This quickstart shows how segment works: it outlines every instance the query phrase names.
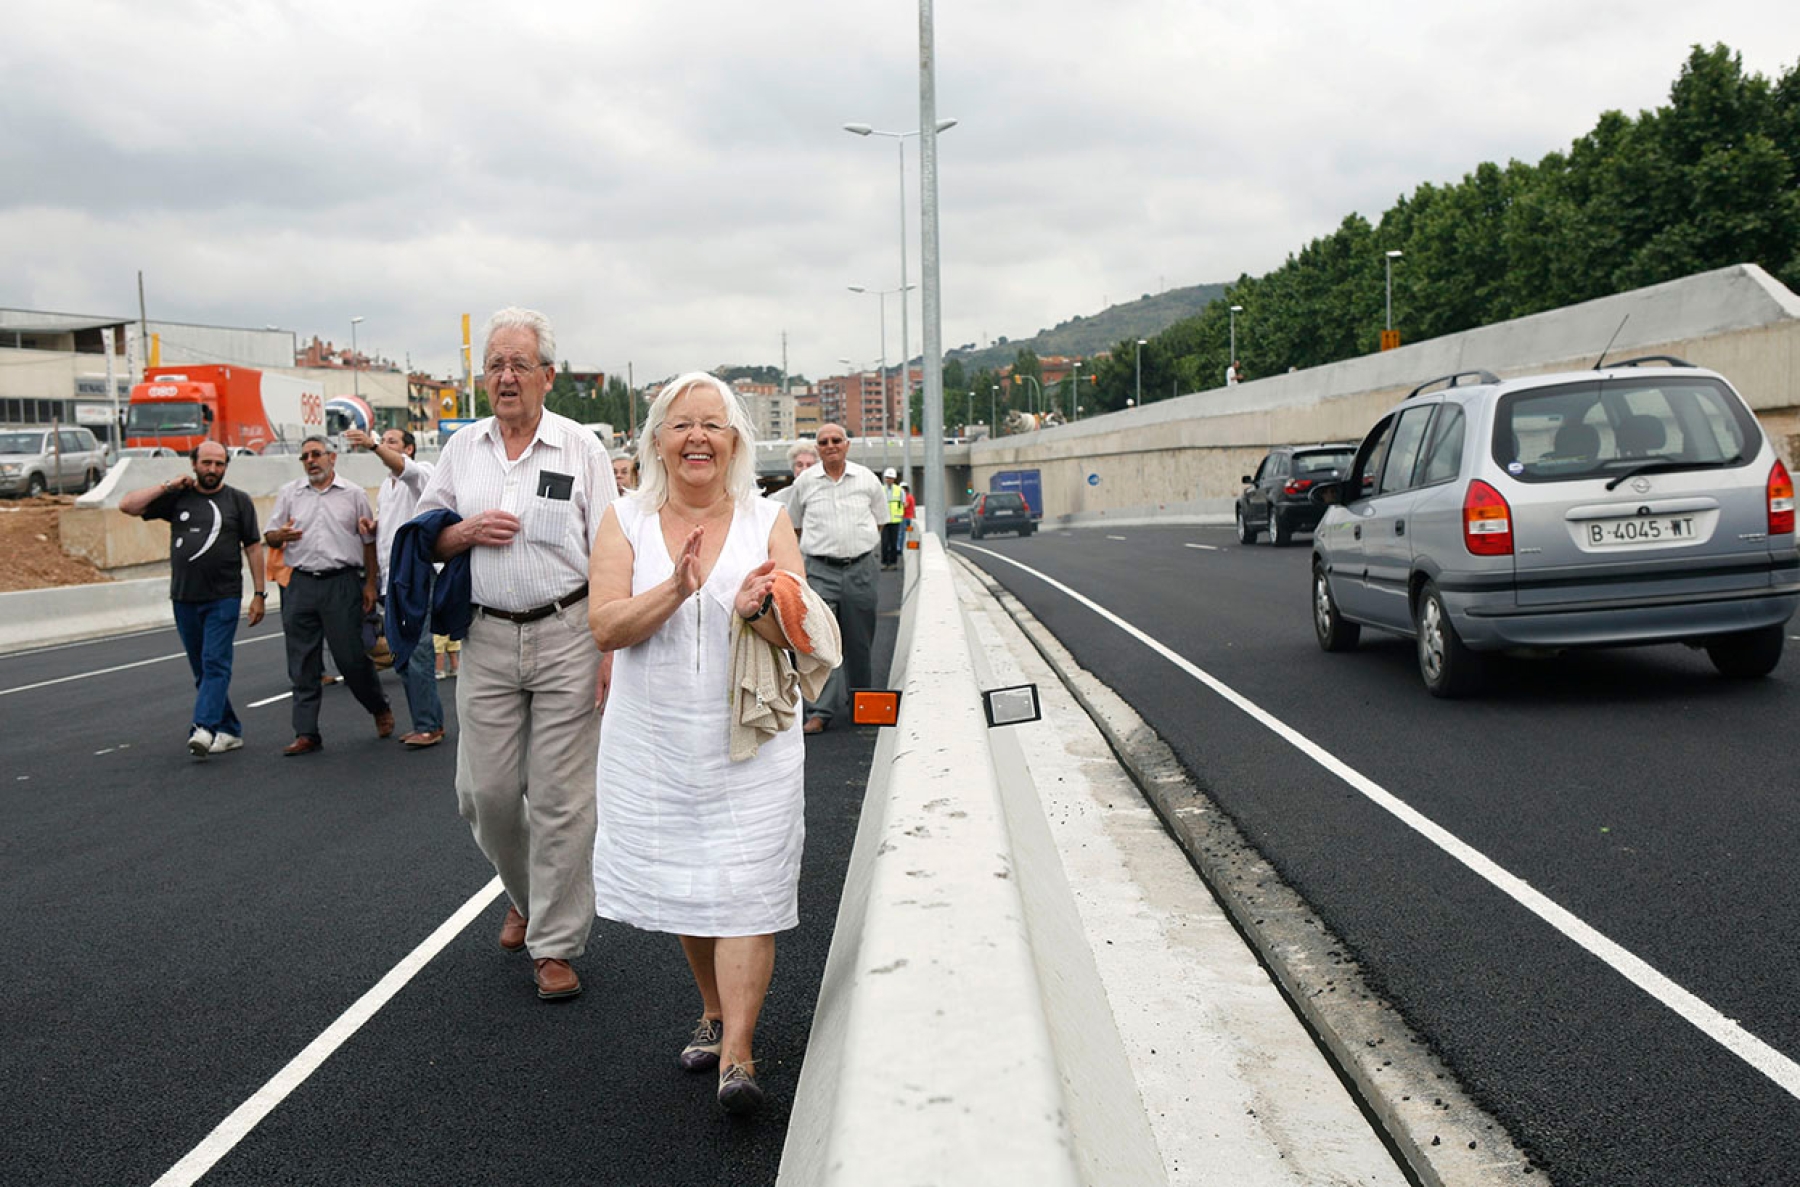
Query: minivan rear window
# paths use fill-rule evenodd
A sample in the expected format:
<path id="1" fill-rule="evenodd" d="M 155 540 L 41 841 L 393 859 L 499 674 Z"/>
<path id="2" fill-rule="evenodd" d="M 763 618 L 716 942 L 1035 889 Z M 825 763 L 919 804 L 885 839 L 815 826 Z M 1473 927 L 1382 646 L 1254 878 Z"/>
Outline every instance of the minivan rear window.
<path id="1" fill-rule="evenodd" d="M 1763 437 L 1752 413 L 1728 386 L 1717 380 L 1698 376 L 1648 374 L 1627 379 L 1597 380 L 1527 390 L 1502 396 L 1495 413 L 1493 457 L 1512 477 L 1524 482 L 1548 482 L 1610 476 L 1651 463 L 1664 471 L 1684 468 L 1728 468 L 1748 464 L 1760 449 Z"/>

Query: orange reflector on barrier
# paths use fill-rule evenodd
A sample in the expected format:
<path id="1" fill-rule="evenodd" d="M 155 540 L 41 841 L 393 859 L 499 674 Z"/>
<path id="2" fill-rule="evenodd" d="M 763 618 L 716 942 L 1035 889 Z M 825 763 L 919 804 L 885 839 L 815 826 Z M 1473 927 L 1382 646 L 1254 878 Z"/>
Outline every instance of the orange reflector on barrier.
<path id="1" fill-rule="evenodd" d="M 858 725 L 892 726 L 896 723 L 901 692 L 897 690 L 859 690 L 852 693 L 852 721 Z"/>

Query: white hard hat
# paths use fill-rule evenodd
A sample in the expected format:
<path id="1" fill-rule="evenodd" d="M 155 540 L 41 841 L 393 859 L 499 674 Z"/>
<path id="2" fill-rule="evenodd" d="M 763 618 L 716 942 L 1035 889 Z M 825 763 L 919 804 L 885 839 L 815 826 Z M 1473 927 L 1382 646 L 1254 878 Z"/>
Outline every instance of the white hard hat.
<path id="1" fill-rule="evenodd" d="M 883 475 L 884 478 L 897 478 L 897 471 L 891 467 L 884 470 Z"/>

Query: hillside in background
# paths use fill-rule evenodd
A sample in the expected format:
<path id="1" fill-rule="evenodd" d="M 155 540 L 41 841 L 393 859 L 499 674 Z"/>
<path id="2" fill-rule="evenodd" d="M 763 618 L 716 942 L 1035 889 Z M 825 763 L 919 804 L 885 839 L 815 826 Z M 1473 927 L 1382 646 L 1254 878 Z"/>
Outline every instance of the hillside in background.
<path id="1" fill-rule="evenodd" d="M 1026 350 L 1038 356 L 1075 356 L 1086 358 L 1114 347 L 1122 340 L 1151 337 L 1184 319 L 1195 316 L 1223 295 L 1228 285 L 1217 283 L 1172 289 L 1131 302 L 1109 306 L 1099 313 L 1088 317 L 1077 316 L 1028 338 L 1010 339 L 1003 336 L 986 348 L 961 347 L 946 352 L 946 359 L 960 360 L 968 372 L 999 368 L 1013 362 L 1019 351 Z"/>

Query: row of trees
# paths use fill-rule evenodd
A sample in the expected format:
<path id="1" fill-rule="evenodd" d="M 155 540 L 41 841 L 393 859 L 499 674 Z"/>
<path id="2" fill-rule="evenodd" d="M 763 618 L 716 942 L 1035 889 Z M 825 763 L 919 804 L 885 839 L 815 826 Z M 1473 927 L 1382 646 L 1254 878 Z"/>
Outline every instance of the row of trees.
<path id="1" fill-rule="evenodd" d="M 1790 287 L 1800 288 L 1800 65 L 1774 82 L 1743 70 L 1741 56 L 1721 45 L 1693 50 L 1672 87 L 1669 104 L 1633 118 L 1611 110 L 1566 152 L 1552 152 L 1537 163 L 1482 164 L 1455 185 L 1421 185 L 1372 223 L 1357 213 L 1262 277 L 1241 276 L 1209 309 L 1156 335 L 1142 349 L 1143 400 L 1222 386 L 1229 353 L 1229 305 L 1238 304 L 1238 355 L 1247 378 L 1316 366 L 1376 350 L 1384 323 L 1386 251 L 1403 251 L 1393 268 L 1394 325 L 1408 341 L 1423 340 L 1734 264 L 1756 262 Z M 1094 386 L 1081 402 L 1098 410 L 1119 409 L 1136 394 L 1135 339 L 1126 339 L 1093 365 Z M 947 406 L 956 391 L 946 378 Z"/>

